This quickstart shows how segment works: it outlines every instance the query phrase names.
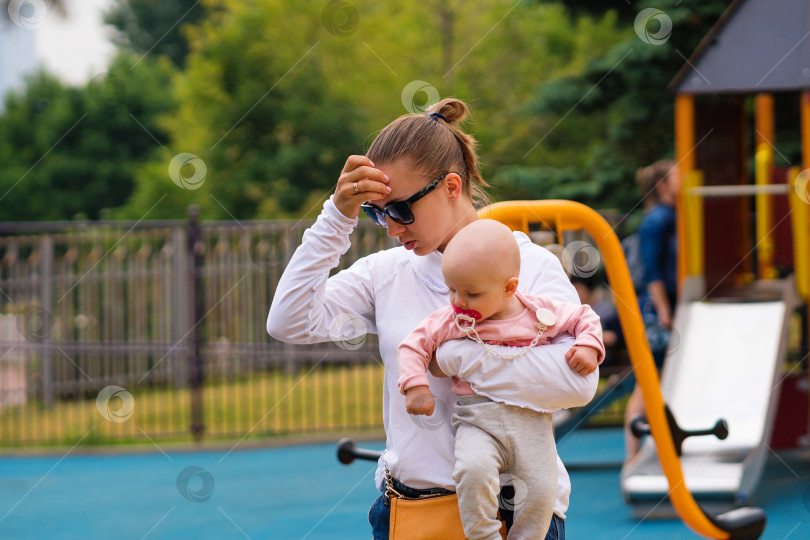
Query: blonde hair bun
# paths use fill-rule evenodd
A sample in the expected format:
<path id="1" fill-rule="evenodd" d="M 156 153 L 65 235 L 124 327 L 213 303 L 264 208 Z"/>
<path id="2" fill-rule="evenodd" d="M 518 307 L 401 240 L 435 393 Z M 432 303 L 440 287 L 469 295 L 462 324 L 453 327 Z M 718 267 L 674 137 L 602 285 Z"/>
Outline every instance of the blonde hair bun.
<path id="1" fill-rule="evenodd" d="M 432 105 L 426 110 L 426 114 L 430 115 L 434 113 L 441 115 L 448 124 L 458 125 L 468 116 L 470 112 L 466 104 L 461 100 L 454 98 L 446 98 Z"/>
<path id="2" fill-rule="evenodd" d="M 382 129 L 366 152 L 366 156 L 378 165 L 393 163 L 400 159 L 407 159 L 416 171 L 420 172 L 429 180 L 445 172 L 456 172 L 462 177 L 464 194 L 476 206 L 480 207 L 489 204 L 489 198 L 483 188 L 489 186 L 482 177 L 478 167 L 477 143 L 474 137 L 458 126 L 469 114 L 469 109 L 463 101 L 455 98 L 446 98 L 428 107 L 425 113 L 402 115 Z"/>

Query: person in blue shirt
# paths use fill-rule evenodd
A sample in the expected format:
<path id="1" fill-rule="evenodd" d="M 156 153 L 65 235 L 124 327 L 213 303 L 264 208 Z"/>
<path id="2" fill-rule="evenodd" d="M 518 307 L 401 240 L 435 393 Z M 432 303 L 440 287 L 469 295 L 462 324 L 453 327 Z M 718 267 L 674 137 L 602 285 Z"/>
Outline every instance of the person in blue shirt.
<path id="1" fill-rule="evenodd" d="M 641 311 L 656 366 L 660 369 L 663 363 L 673 322 L 673 316 L 676 303 L 677 281 L 676 258 L 677 252 L 676 217 L 675 207 L 680 188 L 680 177 L 676 162 L 664 159 L 637 171 L 637 180 L 643 194 L 646 211 L 638 230 L 645 287 L 639 296 Z M 635 416 L 645 413 L 640 389 L 637 384 L 625 410 L 625 431 L 626 461 L 631 460 L 638 452 L 639 440 L 630 433 L 629 423 Z"/>

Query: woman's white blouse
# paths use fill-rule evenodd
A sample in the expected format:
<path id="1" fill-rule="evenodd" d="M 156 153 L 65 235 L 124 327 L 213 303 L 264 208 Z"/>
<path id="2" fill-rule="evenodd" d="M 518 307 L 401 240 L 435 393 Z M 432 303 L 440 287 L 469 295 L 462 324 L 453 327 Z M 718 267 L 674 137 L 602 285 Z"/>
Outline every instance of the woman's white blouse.
<path id="1" fill-rule="evenodd" d="M 267 330 L 271 336 L 282 341 L 302 344 L 349 339 L 370 333 L 378 333 L 381 356 L 385 366 L 383 397 L 383 417 L 387 438 L 384 459 L 394 477 L 412 488 L 442 487 L 453 490 L 454 436 L 451 419 L 455 397 L 450 390 L 450 378 L 430 378 L 430 387 L 436 398 L 436 410 L 431 417 L 406 414 L 404 400 L 396 386 L 398 372 L 396 354 L 399 343 L 423 318 L 448 302 L 448 291 L 440 272 L 441 252 L 418 256 L 400 246 L 364 257 L 330 278 L 329 274 L 350 246 L 349 235 L 358 222 L 340 213 L 330 198 L 313 226 L 304 233 L 301 247 L 297 249 L 279 281 L 267 319 Z M 445 372 L 459 374 L 477 393 L 499 401 L 543 412 L 584 405 L 592 399 L 598 385 L 598 370 L 584 377 L 572 371 L 563 357 L 573 343 L 573 338 L 563 334 L 551 344 L 535 348 L 518 359 L 481 363 L 478 359 L 487 353 L 471 340 L 454 340 L 441 345 L 436 359 Z M 515 232 L 521 252 L 520 291 L 529 294 L 545 294 L 562 301 L 579 303 L 577 295 L 557 258 L 547 250 L 532 243 L 524 233 Z M 558 457 L 558 494 L 554 512 L 564 519 L 570 491 L 570 479 Z M 382 492 L 383 468 L 379 462 L 375 484 Z"/>

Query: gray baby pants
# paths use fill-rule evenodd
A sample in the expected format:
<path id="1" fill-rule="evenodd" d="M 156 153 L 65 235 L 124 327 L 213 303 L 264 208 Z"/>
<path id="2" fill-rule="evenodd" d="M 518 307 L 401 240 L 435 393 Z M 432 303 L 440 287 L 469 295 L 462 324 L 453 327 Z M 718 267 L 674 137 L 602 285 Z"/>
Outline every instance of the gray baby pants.
<path id="1" fill-rule="evenodd" d="M 509 533 L 509 540 L 545 538 L 552 516 L 557 494 L 557 457 L 550 413 L 541 413 L 520 407 L 494 402 L 484 396 L 459 396 L 452 422 L 456 429 L 454 476 L 465 535 L 470 540 L 502 540 L 499 531 L 502 523 L 496 519 L 501 485 L 512 485 L 515 491 L 514 500 L 503 500 L 500 504 L 503 508 L 514 511 L 514 521 Z"/>

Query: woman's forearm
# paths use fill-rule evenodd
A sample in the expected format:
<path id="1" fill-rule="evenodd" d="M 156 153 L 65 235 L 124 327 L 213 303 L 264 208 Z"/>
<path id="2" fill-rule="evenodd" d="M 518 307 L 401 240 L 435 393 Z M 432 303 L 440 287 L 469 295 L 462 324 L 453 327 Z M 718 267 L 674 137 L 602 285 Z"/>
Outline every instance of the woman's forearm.
<path id="1" fill-rule="evenodd" d="M 463 380 L 470 383 L 476 392 L 496 400 L 545 412 L 566 408 L 584 406 L 594 397 L 598 384 L 598 370 L 586 376 L 582 376 L 571 370 L 565 359 L 565 354 L 574 342 L 574 338 L 564 335 L 551 344 L 533 347 L 524 355 L 508 360 L 496 357 L 486 352 L 474 341 L 463 339 L 451 340 L 441 345 L 437 352 L 437 362 L 445 373 L 456 374 Z M 513 348 L 490 346 L 506 354 L 514 352 Z"/>
<path id="2" fill-rule="evenodd" d="M 329 279 L 330 270 L 338 265 L 340 257 L 350 247 L 349 234 L 357 221 L 342 216 L 331 202 L 327 201 L 323 211 L 314 225 L 305 232 L 301 243 L 288 264 L 277 286 L 267 320 L 267 331 L 273 338 L 292 343 L 313 343 L 352 337 L 332 335 L 336 332 L 361 326 L 370 331 L 373 323 L 363 316 L 369 311 L 369 295 L 370 277 L 363 274 L 366 269 L 361 262 Z M 341 323 L 341 317 L 362 318 L 363 325 Z"/>
<path id="3" fill-rule="evenodd" d="M 647 289 L 656 312 L 660 324 L 667 328 L 671 327 L 672 321 L 671 317 L 672 311 L 666 291 L 664 280 L 658 280 L 648 284 Z"/>

